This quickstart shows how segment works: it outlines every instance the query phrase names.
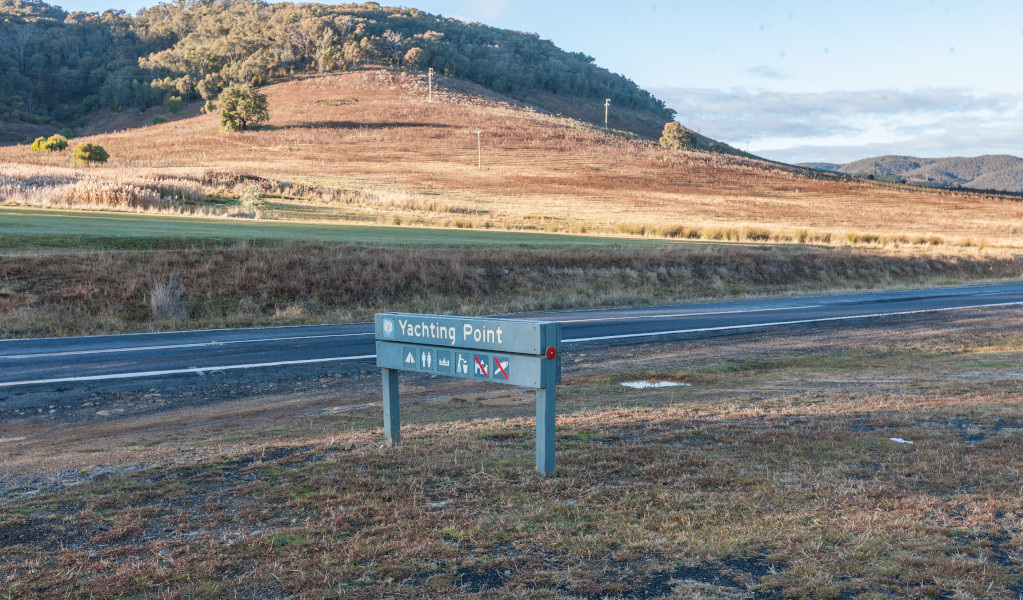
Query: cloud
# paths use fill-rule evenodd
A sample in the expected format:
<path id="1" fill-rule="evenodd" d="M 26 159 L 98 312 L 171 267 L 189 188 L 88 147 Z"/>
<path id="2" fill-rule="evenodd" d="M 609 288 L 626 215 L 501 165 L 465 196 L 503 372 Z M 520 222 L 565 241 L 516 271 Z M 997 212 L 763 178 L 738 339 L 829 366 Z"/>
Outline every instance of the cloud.
<path id="1" fill-rule="evenodd" d="M 772 80 L 782 80 L 790 78 L 780 70 L 766 65 L 759 65 L 745 70 L 746 73 L 760 78 Z"/>
<path id="2" fill-rule="evenodd" d="M 823 160 L 846 162 L 882 153 L 906 154 L 920 156 L 959 156 L 996 153 L 1023 155 L 1023 97 L 1012 94 L 980 94 L 958 88 L 933 88 L 908 91 L 893 89 L 791 93 L 740 88 L 726 90 L 694 88 L 661 88 L 650 90 L 676 110 L 680 121 L 708 136 L 742 148 L 749 142 L 750 150 L 773 159 L 798 162 Z"/>

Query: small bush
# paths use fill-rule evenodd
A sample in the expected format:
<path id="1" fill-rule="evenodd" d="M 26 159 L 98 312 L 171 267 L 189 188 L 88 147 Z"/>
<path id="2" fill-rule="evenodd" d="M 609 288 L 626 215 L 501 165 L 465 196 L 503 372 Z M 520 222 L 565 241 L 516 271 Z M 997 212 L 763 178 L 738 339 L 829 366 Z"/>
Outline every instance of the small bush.
<path id="1" fill-rule="evenodd" d="M 260 217 L 268 215 L 270 210 L 268 202 L 266 201 L 262 191 L 258 185 L 251 185 L 246 187 L 239 201 L 242 207 Z"/>
<path id="2" fill-rule="evenodd" d="M 163 109 L 167 112 L 173 114 L 177 114 L 181 112 L 184 107 L 184 102 L 180 96 L 168 96 L 163 102 Z"/>
<path id="3" fill-rule="evenodd" d="M 156 115 L 158 116 L 153 117 L 152 122 L 153 126 L 154 125 L 162 124 L 167 122 L 167 118 L 161 115 Z"/>
<path id="4" fill-rule="evenodd" d="M 74 138 L 73 131 L 69 128 L 65 127 L 57 131 L 57 135 L 64 137 L 67 140 Z"/>
<path id="5" fill-rule="evenodd" d="M 697 144 L 697 136 L 693 131 L 685 127 L 677 121 L 673 121 L 665 124 L 660 141 L 660 145 L 666 149 L 685 150 L 691 150 L 695 148 Z"/>
<path id="6" fill-rule="evenodd" d="M 62 150 L 68 148 L 68 142 L 67 138 L 57 133 L 48 138 L 39 137 L 34 140 L 31 147 L 33 151 L 46 152 L 50 152 Z"/>
<path id="7" fill-rule="evenodd" d="M 187 308 L 183 300 L 185 288 L 181 280 L 170 274 L 166 284 L 158 280 L 154 281 L 153 287 L 148 299 L 149 308 L 153 320 L 163 320 L 181 318 L 187 316 Z"/>
<path id="8" fill-rule="evenodd" d="M 765 229 L 751 228 L 743 232 L 746 240 L 757 241 L 769 241 L 771 238 L 771 232 Z"/>
<path id="9" fill-rule="evenodd" d="M 73 156 L 76 162 L 80 164 L 93 163 L 104 163 L 108 160 L 109 156 L 103 147 L 96 144 L 86 143 L 81 143 L 74 148 L 73 152 Z"/>

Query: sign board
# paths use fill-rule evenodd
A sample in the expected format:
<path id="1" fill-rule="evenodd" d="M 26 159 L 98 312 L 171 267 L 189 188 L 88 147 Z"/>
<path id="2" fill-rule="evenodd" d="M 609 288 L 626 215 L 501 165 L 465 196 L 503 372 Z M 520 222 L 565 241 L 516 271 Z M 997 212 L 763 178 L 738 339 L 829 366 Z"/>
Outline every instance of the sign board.
<path id="1" fill-rule="evenodd" d="M 548 476 L 554 470 L 554 410 L 556 385 L 560 383 L 561 360 L 560 353 L 560 323 L 495 318 L 466 318 L 436 315 L 393 313 L 378 313 L 375 318 L 375 332 L 377 351 L 377 366 L 382 368 L 383 379 L 385 434 L 390 445 L 399 443 L 400 435 L 397 372 L 408 371 L 534 388 L 537 392 L 537 471 Z"/>
<path id="2" fill-rule="evenodd" d="M 375 315 L 376 340 L 456 348 L 461 348 L 538 356 L 543 355 L 548 346 L 556 346 L 560 340 L 548 339 L 561 331 L 557 323 L 509 319 L 481 318 L 462 318 L 445 316 L 393 313 L 383 313 Z"/>

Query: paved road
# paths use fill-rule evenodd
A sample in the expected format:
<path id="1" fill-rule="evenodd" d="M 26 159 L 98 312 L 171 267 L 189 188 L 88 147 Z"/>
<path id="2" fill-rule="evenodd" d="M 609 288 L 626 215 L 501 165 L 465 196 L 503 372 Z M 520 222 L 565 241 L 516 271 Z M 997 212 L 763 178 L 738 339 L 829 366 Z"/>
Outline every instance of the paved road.
<path id="1" fill-rule="evenodd" d="M 371 323 L 356 324 L 200 331 L 88 337 L 0 340 L 0 403 L 17 389 L 60 390 L 89 381 L 91 387 L 101 383 L 162 381 L 175 376 L 254 370 L 273 372 L 275 376 L 285 376 L 288 370 L 326 363 L 371 366 L 375 355 Z M 870 319 L 897 318 L 902 315 L 939 314 L 981 307 L 1017 308 L 1023 305 L 1023 283 L 751 301 L 521 315 L 517 317 L 561 321 L 566 352 L 582 346 L 605 346 L 760 330 L 782 329 L 816 324 L 853 327 Z"/>

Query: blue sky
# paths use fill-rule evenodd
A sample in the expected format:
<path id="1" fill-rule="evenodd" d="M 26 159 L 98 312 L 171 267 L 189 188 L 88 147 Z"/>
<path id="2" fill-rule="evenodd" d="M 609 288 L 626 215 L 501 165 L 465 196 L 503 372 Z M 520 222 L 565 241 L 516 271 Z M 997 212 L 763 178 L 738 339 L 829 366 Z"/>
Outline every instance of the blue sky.
<path id="1" fill-rule="evenodd" d="M 776 0 L 655 1 L 423 0 L 402 5 L 500 27 L 535 32 L 567 50 L 584 52 L 608 69 L 626 75 L 676 109 L 680 121 L 706 135 L 776 160 L 847 162 L 879 154 L 942 156 L 1006 153 L 1023 156 L 1023 77 L 1019 76 L 1023 52 L 1023 4 L 1009 1 L 864 0 L 844 3 Z M 69 10 L 125 9 L 131 12 L 148 3 L 135 0 L 73 0 L 58 4 Z"/>

